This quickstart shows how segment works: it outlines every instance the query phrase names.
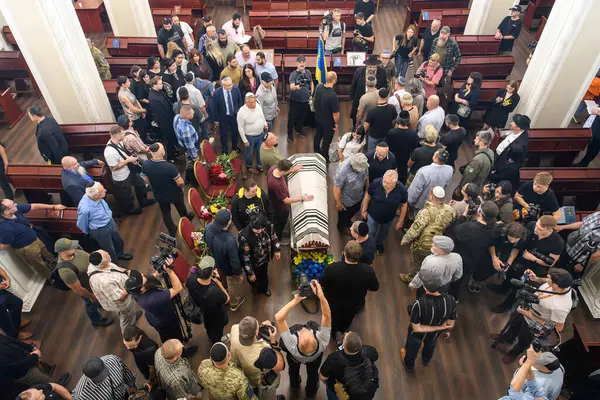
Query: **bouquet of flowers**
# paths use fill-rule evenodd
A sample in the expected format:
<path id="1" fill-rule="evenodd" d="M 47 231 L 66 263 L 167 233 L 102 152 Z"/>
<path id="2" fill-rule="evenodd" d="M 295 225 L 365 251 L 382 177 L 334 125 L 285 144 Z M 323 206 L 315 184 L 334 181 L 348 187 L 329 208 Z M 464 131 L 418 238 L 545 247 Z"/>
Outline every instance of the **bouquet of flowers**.
<path id="1" fill-rule="evenodd" d="M 322 252 L 315 251 L 311 252 L 301 252 L 292 258 L 292 273 L 296 282 L 301 274 L 306 274 L 309 280 L 319 280 L 325 269 L 329 264 L 333 263 L 333 256 Z"/>
<path id="2" fill-rule="evenodd" d="M 206 205 L 201 207 L 199 218 L 205 224 L 210 222 L 219 210 L 227 208 L 229 201 L 225 193 L 222 189 L 217 195 L 210 198 Z"/>
<path id="3" fill-rule="evenodd" d="M 213 184 L 222 185 L 230 185 L 235 179 L 235 173 L 232 166 L 231 160 L 239 156 L 238 152 L 235 150 L 228 154 L 222 154 L 217 157 L 216 161 L 208 165 L 207 167 L 210 179 Z"/>
<path id="4" fill-rule="evenodd" d="M 199 230 L 191 233 L 192 240 L 194 241 L 194 252 L 197 258 L 197 263 L 203 256 L 209 255 L 209 251 L 208 246 L 204 240 L 204 229 L 199 229 Z"/>

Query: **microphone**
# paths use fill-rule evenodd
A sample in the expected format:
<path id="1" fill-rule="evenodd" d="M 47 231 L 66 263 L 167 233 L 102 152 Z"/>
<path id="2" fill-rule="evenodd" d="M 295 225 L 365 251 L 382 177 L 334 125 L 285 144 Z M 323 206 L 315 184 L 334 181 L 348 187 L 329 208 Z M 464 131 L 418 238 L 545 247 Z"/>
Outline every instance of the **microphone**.
<path id="1" fill-rule="evenodd" d="M 519 279 L 510 279 L 510 283 L 515 286 L 520 287 L 521 287 L 525 286 L 525 282 L 524 282 Z"/>

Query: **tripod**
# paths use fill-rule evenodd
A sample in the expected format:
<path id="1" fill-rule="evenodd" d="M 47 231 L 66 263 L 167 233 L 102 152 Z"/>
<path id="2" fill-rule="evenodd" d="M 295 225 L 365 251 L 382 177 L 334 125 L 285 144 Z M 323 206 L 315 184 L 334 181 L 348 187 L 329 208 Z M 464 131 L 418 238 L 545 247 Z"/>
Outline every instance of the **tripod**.
<path id="1" fill-rule="evenodd" d="M 527 310 L 530 306 L 526 306 L 525 307 L 526 303 L 524 299 L 518 299 L 517 306 L 512 312 L 508 322 L 504 327 L 499 334 L 497 339 L 492 343 L 491 347 L 496 349 L 497 345 L 501 342 L 501 340 L 509 330 L 519 316 L 520 314 L 516 310 L 520 307 Z"/>
<path id="2" fill-rule="evenodd" d="M 175 306 L 178 316 L 178 320 L 182 334 L 184 343 L 187 342 L 193 337 L 192 332 L 191 324 L 186 318 L 183 305 L 180 294 L 177 294 L 172 300 Z M 161 274 L 168 289 L 172 288 L 172 282 L 163 267 Z"/>

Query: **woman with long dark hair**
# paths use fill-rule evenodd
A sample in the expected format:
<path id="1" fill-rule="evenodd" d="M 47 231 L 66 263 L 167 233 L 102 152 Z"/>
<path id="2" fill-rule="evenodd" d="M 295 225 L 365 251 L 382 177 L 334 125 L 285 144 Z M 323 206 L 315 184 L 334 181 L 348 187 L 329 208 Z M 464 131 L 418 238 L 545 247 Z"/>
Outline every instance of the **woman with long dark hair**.
<path id="1" fill-rule="evenodd" d="M 484 116 L 484 123 L 483 131 L 491 127 L 495 130 L 504 128 L 508 119 L 509 114 L 514 111 L 520 101 L 520 97 L 518 93 L 519 85 L 518 80 L 511 80 L 505 88 L 499 90 L 491 106 L 486 109 Z"/>
<path id="2" fill-rule="evenodd" d="M 454 113 L 458 115 L 460 121 L 459 122 L 460 126 L 468 130 L 468 125 L 474 108 L 479 99 L 482 81 L 482 75 L 478 72 L 472 72 L 466 82 L 461 87 L 454 97 L 455 102 Z"/>
<path id="3" fill-rule="evenodd" d="M 418 28 L 414 25 L 409 25 L 403 34 L 396 35 L 394 39 L 394 52 L 397 76 L 405 77 L 408 69 L 409 63 L 411 62 L 412 58 L 418 49 L 417 44 Z"/>
<path id="4" fill-rule="evenodd" d="M 203 55 L 196 49 L 192 49 L 188 56 L 188 64 L 187 68 L 188 72 L 193 72 L 195 77 L 206 80 L 212 81 L 213 75 L 211 68 L 205 60 Z"/>
<path id="5" fill-rule="evenodd" d="M 240 82 L 239 88 L 240 88 L 242 94 L 242 98 L 245 98 L 246 93 L 251 93 L 255 94 L 260 84 L 260 79 L 257 77 L 254 69 L 250 63 L 248 63 L 243 66 L 242 74 L 242 78 Z"/>
<path id="6" fill-rule="evenodd" d="M 147 69 L 150 79 L 154 78 L 156 76 L 161 76 L 163 71 L 161 63 L 160 58 L 154 57 L 149 57 L 147 61 L 148 64 Z"/>
<path id="7" fill-rule="evenodd" d="M 140 136 L 145 143 L 147 141 L 146 134 L 146 122 L 145 124 L 146 111 L 142 106 L 130 89 L 130 80 L 125 76 L 119 76 L 117 79 L 117 86 L 116 93 L 124 113 L 132 123 L 134 129 L 137 130 Z"/>

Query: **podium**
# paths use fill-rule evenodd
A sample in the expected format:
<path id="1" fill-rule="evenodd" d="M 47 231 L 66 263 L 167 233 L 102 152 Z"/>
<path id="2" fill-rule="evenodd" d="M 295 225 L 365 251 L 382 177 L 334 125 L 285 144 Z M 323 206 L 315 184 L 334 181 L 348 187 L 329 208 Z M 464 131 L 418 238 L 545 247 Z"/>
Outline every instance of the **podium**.
<path id="1" fill-rule="evenodd" d="M 577 392 L 581 389 L 589 375 L 600 368 L 600 342 L 587 342 L 582 336 L 576 324 L 573 324 L 574 332 L 574 337 L 559 346 L 560 352 L 556 355 L 565 369 L 565 382 L 571 392 Z"/>

